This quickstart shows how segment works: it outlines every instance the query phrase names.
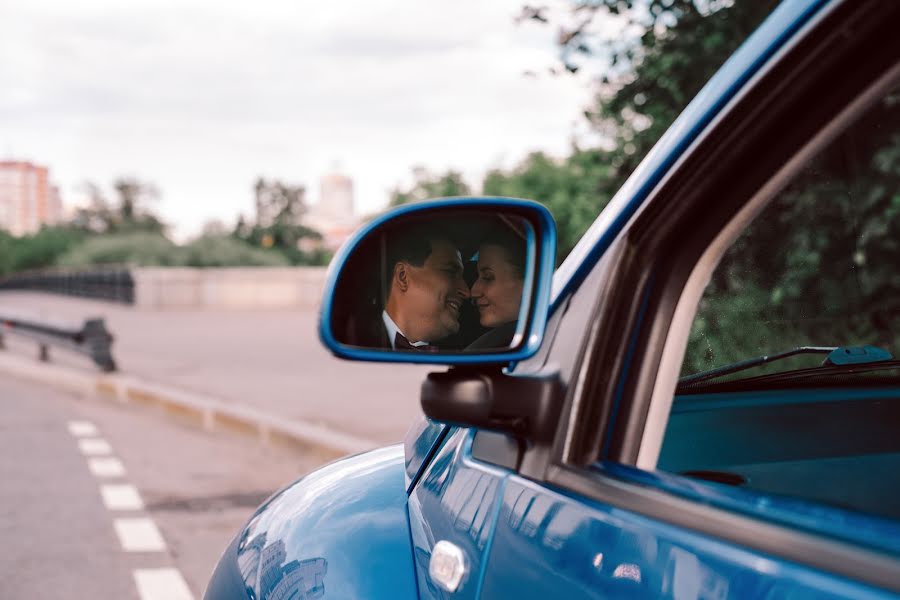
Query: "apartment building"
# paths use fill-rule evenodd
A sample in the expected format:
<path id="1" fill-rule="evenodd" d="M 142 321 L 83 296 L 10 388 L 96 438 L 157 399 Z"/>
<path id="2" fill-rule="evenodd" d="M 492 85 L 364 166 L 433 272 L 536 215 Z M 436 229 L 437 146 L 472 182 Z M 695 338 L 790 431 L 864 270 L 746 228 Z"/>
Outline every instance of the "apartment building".
<path id="1" fill-rule="evenodd" d="M 8 161 L 0 161 L 0 227 L 12 234 L 18 236 L 37 232 L 43 224 L 56 224 L 62 219 L 62 206 L 58 188 L 49 181 L 49 168 L 24 161 Z"/>

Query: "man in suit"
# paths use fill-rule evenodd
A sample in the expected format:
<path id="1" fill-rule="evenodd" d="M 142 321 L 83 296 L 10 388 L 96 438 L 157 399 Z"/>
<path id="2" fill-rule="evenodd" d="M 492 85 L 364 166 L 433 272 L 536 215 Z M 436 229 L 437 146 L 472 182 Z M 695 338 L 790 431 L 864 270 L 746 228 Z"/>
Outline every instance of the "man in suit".
<path id="1" fill-rule="evenodd" d="M 459 330 L 460 308 L 471 292 L 463 277 L 463 262 L 457 246 L 446 233 L 427 225 L 409 226 L 387 234 L 384 289 L 385 295 L 377 346 L 387 348 L 420 351 L 437 351 L 436 343 Z"/>

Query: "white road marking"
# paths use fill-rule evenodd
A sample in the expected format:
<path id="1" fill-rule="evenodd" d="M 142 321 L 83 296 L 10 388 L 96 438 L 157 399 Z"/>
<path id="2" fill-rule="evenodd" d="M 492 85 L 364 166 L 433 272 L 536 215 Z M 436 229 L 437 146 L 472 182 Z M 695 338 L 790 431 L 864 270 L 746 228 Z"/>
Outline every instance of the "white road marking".
<path id="1" fill-rule="evenodd" d="M 101 486 L 101 493 L 104 503 L 109 510 L 142 510 L 145 506 L 137 490 L 133 485 L 127 484 L 106 484 Z"/>
<path id="2" fill-rule="evenodd" d="M 79 448 L 84 455 L 91 456 L 107 455 L 112 453 L 111 445 L 106 441 L 100 438 L 86 438 L 79 440 Z"/>
<path id="3" fill-rule="evenodd" d="M 121 477 L 125 475 L 125 467 L 119 459 L 112 457 L 100 457 L 98 458 L 90 458 L 88 462 L 89 468 L 92 474 L 99 478 L 108 478 Z"/>
<path id="4" fill-rule="evenodd" d="M 141 518 L 120 518 L 114 520 L 114 527 L 119 538 L 123 550 L 127 552 L 160 552 L 166 549 L 165 541 L 152 519 L 141 516 Z"/>
<path id="5" fill-rule="evenodd" d="M 185 581 L 179 571 L 173 568 L 160 568 L 156 569 L 138 569 L 133 572 L 134 577 L 141 600 L 193 600 L 193 597 Z"/>
<path id="6" fill-rule="evenodd" d="M 79 440 L 79 448 L 88 458 L 89 469 L 97 478 L 123 477 L 125 473 L 124 464 L 118 459 L 111 456 L 112 448 L 106 440 L 95 437 L 98 433 L 96 426 L 88 421 L 72 421 L 68 423 L 68 431 Z M 180 572 L 175 568 L 135 569 L 133 574 L 140 600 L 194 600 L 192 593 Z M 114 528 L 124 552 L 161 552 L 166 550 L 166 545 L 161 533 L 152 519 L 145 517 L 113 519 Z M 99 489 L 106 508 L 112 511 L 131 510 L 143 510 L 145 506 L 136 486 L 128 484 L 102 484 Z"/>
<path id="7" fill-rule="evenodd" d="M 68 423 L 68 430 L 73 436 L 80 437 L 96 436 L 98 432 L 97 428 L 93 423 L 86 421 L 72 421 Z"/>

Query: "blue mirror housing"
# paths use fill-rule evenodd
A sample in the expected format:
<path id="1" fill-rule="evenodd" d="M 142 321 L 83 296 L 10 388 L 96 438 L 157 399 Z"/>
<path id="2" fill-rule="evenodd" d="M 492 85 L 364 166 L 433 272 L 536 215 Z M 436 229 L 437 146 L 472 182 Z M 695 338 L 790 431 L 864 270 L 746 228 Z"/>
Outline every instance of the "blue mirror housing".
<path id="1" fill-rule="evenodd" d="M 556 229 L 551 213 L 541 204 L 527 200 L 493 197 L 462 197 L 419 202 L 398 207 L 363 226 L 341 247 L 329 267 L 320 311 L 319 332 L 323 344 L 336 356 L 354 360 L 454 365 L 473 364 L 501 364 L 523 360 L 535 354 L 542 342 L 548 316 L 551 281 L 555 267 Z"/>

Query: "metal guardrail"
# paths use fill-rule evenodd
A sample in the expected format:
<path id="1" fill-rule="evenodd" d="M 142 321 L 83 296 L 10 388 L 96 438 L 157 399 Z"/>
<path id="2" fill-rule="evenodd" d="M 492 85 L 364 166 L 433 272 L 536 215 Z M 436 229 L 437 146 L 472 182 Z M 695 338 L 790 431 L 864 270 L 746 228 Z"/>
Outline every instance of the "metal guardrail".
<path id="1" fill-rule="evenodd" d="M 39 358 L 43 361 L 49 361 L 49 350 L 51 345 L 89 356 L 100 369 L 106 372 L 116 371 L 116 365 L 111 353 L 112 336 L 106 328 L 104 319 L 100 318 L 86 319 L 81 327 L 42 323 L 35 320 L 0 315 L 0 348 L 5 348 L 4 335 L 15 335 L 36 341 L 39 346 Z"/>
<path id="2" fill-rule="evenodd" d="M 134 279 L 130 271 L 124 268 L 115 268 L 84 271 L 42 271 L 19 273 L 0 280 L 0 290 L 29 290 L 113 301 L 129 304 L 133 304 L 135 299 L 135 286 Z"/>

